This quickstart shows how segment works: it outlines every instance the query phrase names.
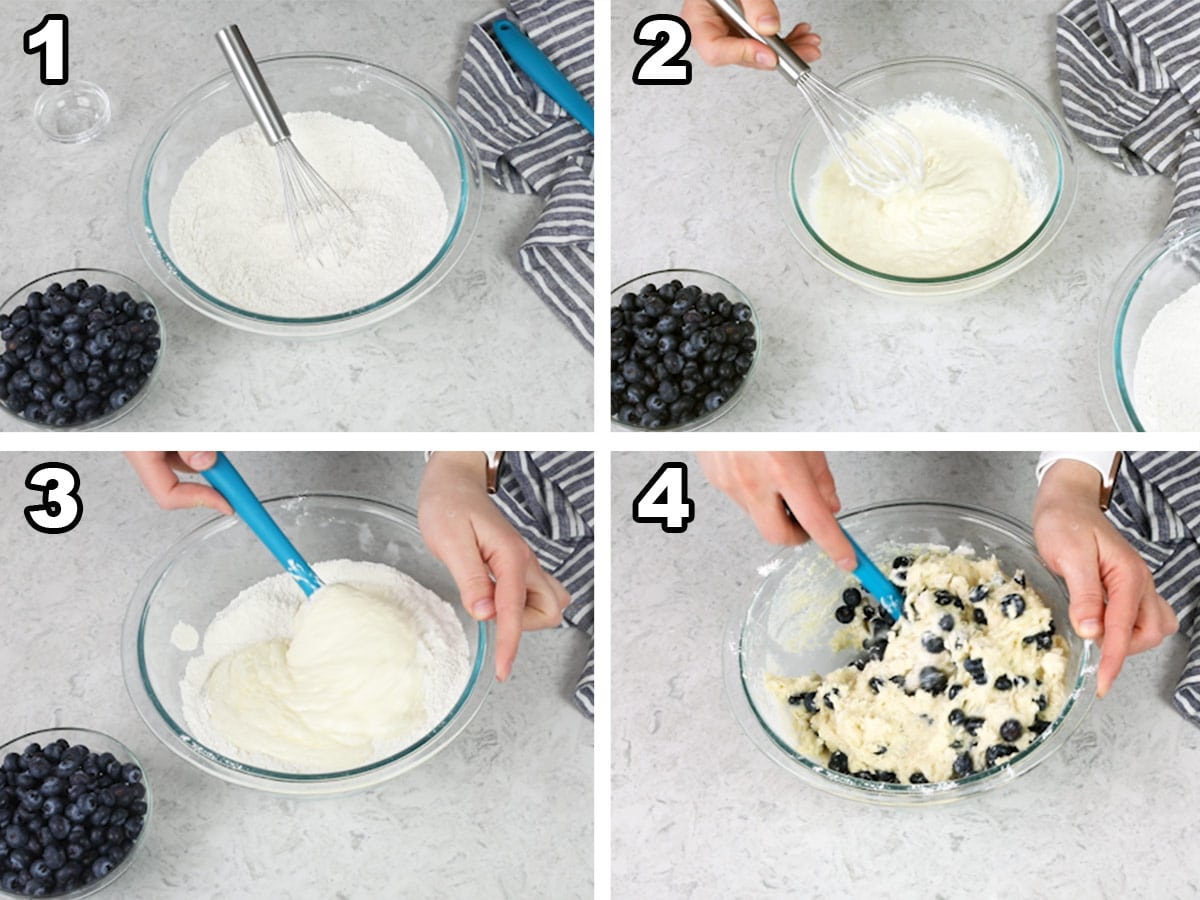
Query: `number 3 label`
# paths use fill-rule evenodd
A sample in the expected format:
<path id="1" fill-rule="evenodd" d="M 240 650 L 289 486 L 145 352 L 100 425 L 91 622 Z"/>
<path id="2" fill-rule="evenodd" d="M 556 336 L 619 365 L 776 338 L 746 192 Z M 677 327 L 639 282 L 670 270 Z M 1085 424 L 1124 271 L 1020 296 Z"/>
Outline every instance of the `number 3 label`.
<path id="1" fill-rule="evenodd" d="M 48 534 L 60 534 L 72 530 L 81 519 L 83 508 L 82 501 L 77 492 L 80 484 L 77 472 L 66 463 L 50 462 L 36 466 L 29 472 L 25 484 L 28 489 L 41 492 L 42 504 L 25 507 L 24 512 L 26 520 L 37 531 Z"/>
<path id="2" fill-rule="evenodd" d="M 687 496 L 687 466 L 680 462 L 668 462 L 663 464 L 637 495 L 633 502 L 633 520 L 639 523 L 660 524 L 665 533 L 684 533 L 695 515 L 694 502 Z"/>
<path id="3" fill-rule="evenodd" d="M 691 63 L 681 58 L 690 45 L 690 32 L 684 20 L 674 15 L 658 14 L 643 18 L 635 28 L 634 39 L 636 43 L 655 47 L 636 64 L 632 78 L 637 85 L 690 84 L 692 76 Z"/>

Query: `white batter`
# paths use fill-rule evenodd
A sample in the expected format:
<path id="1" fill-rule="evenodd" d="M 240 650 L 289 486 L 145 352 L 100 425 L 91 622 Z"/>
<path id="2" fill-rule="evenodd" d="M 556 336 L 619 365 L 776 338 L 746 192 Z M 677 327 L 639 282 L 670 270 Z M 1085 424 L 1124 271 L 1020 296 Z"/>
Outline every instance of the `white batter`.
<path id="1" fill-rule="evenodd" d="M 1134 405 L 1144 430 L 1193 431 L 1200 429 L 1200 354 L 1196 351 L 1200 343 L 1200 283 L 1159 310 L 1152 319 L 1139 344 L 1132 381 Z"/>
<path id="2" fill-rule="evenodd" d="M 171 201 L 169 220 L 170 254 L 181 271 L 208 293 L 241 309 L 277 317 L 306 318 L 336 314 L 364 307 L 402 288 L 434 258 L 448 235 L 449 220 L 445 198 L 433 172 L 408 144 L 394 139 L 369 124 L 315 111 L 286 115 L 296 147 L 349 206 L 357 218 L 345 234 L 353 249 L 342 259 L 324 252 L 316 262 L 298 256 L 285 210 L 277 151 L 268 144 L 256 123 L 220 137 L 187 168 Z"/>
<path id="3" fill-rule="evenodd" d="M 888 275 L 923 278 L 957 275 L 988 265 L 1016 249 L 1036 228 L 1041 217 L 1011 156 L 1018 146 L 995 126 L 930 103 L 916 103 L 894 111 L 891 117 L 914 133 L 924 150 L 925 178 L 920 186 L 907 188 L 884 198 L 851 183 L 840 163 L 833 161 L 819 174 L 812 202 L 815 228 L 825 242 L 854 263 Z"/>
<path id="4" fill-rule="evenodd" d="M 853 664 L 823 675 L 766 678 L 769 689 L 789 706 L 799 752 L 836 770 L 870 780 L 915 783 L 946 781 L 994 766 L 1028 746 L 1057 716 L 1065 701 L 1069 647 L 1055 631 L 1050 610 L 1018 571 L 1012 578 L 1002 573 L 995 558 L 980 561 L 958 553 L 930 552 L 893 571 L 893 581 L 905 587 L 905 616 L 888 629 L 863 616 L 864 608 L 874 609 L 867 594 L 837 642 L 865 648 L 861 669 Z"/>
<path id="5" fill-rule="evenodd" d="M 315 566 L 326 585 L 306 601 L 288 574 L 276 575 L 245 590 L 214 619 L 204 634 L 204 655 L 189 661 L 182 689 L 185 717 L 196 738 L 236 760 L 285 771 L 306 772 L 338 771 L 363 765 L 402 748 L 423 735 L 449 711 L 465 686 L 469 664 L 465 635 L 452 609 L 435 595 L 395 569 L 371 563 L 336 561 Z"/>

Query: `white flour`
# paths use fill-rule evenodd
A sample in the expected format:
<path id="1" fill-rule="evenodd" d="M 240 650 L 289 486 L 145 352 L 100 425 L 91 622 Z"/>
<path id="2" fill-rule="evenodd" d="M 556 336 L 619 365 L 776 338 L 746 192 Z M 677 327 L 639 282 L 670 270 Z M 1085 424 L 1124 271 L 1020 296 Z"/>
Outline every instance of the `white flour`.
<path id="1" fill-rule="evenodd" d="M 1133 376 L 1133 398 L 1138 417 L 1145 430 L 1190 431 L 1200 429 L 1200 355 L 1196 352 L 1200 337 L 1200 283 L 1165 306 L 1154 316 L 1139 345 Z"/>
<path id="2" fill-rule="evenodd" d="M 220 137 L 188 167 L 171 202 L 169 222 L 170 254 L 182 273 L 211 295 L 231 305 L 257 314 L 293 318 L 310 318 L 347 312 L 370 305 L 407 284 L 435 257 L 447 236 L 449 220 L 444 196 L 433 173 L 408 144 L 391 138 L 368 124 L 314 111 L 286 115 L 296 147 L 345 201 L 358 218 L 348 235 L 354 250 L 332 266 L 304 260 L 297 254 L 285 211 L 276 150 L 268 145 L 256 123 Z"/>
<path id="3" fill-rule="evenodd" d="M 471 664 L 464 629 L 449 604 L 405 574 L 382 564 L 341 560 L 316 563 L 315 570 L 326 584 L 344 583 L 397 603 L 413 621 L 417 638 L 415 665 L 419 668 L 423 687 L 424 715 L 413 722 L 410 733 L 384 743 L 376 743 L 370 759 L 356 760 L 348 765 L 361 765 L 397 752 L 428 733 L 454 706 L 466 685 Z M 206 688 L 213 669 L 222 660 L 253 644 L 291 637 L 295 614 L 307 600 L 288 574 L 279 573 L 248 587 L 217 614 L 204 632 L 202 654 L 189 660 L 180 686 L 184 717 L 191 735 L 207 747 L 241 763 L 283 772 L 315 772 L 332 770 L 327 766 L 300 766 L 264 753 L 249 753 L 234 745 L 213 725 Z"/>

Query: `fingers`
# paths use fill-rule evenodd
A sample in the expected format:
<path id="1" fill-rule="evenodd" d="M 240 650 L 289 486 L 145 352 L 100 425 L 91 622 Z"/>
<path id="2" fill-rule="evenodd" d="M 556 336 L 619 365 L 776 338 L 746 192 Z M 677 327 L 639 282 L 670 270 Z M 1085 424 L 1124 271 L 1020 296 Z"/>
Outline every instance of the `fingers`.
<path id="1" fill-rule="evenodd" d="M 784 39 L 792 49 L 805 62 L 811 64 L 817 61 L 821 55 L 820 45 L 821 41 L 820 36 L 812 32 L 808 23 L 800 23 L 792 29 Z"/>
<path id="2" fill-rule="evenodd" d="M 760 34 L 768 36 L 777 34 L 780 28 L 780 20 L 779 13 L 774 0 L 742 0 L 742 7 L 745 17 Z"/>
<path id="3" fill-rule="evenodd" d="M 1069 613 L 1072 626 L 1079 637 L 1098 641 L 1104 633 L 1105 605 L 1105 595 L 1098 564 L 1093 551 L 1083 556 L 1062 556 L 1053 562 L 1067 585 L 1069 596 Z"/>
<path id="4" fill-rule="evenodd" d="M 505 542 L 485 559 L 495 578 L 496 648 L 496 676 L 501 682 L 508 678 L 519 647 L 528 587 L 527 578 L 531 560 L 536 561 L 528 547 L 520 537 Z"/>
<path id="5" fill-rule="evenodd" d="M 1157 592 L 1151 589 L 1150 596 L 1144 599 L 1139 609 L 1137 620 L 1134 625 L 1131 637 L 1129 653 L 1133 655 L 1159 646 L 1164 638 L 1178 631 L 1178 621 L 1172 608 Z"/>
<path id="6" fill-rule="evenodd" d="M 232 508 L 222 495 L 209 485 L 191 482 L 181 482 L 172 467 L 175 454 L 156 452 L 131 452 L 126 455 L 136 473 L 151 495 L 161 508 L 171 510 L 204 507 L 229 515 L 233 513 Z M 215 453 L 208 455 L 212 458 L 203 466 L 205 453 L 189 453 L 205 469 L 215 463 Z"/>
<path id="7" fill-rule="evenodd" d="M 199 473 L 208 469 L 215 465 L 217 460 L 217 454 L 212 451 L 178 451 L 177 455 L 182 462 L 186 466 L 193 472 Z"/>
<path id="8" fill-rule="evenodd" d="M 856 562 L 856 554 L 833 514 L 840 506 L 832 475 L 823 454 L 804 454 L 804 466 L 790 466 L 781 471 L 781 492 L 802 528 L 838 566 L 847 570 L 854 570 Z"/>
<path id="9" fill-rule="evenodd" d="M 426 541 L 433 553 L 447 566 L 458 590 L 463 607 L 476 621 L 487 621 L 496 615 L 493 581 L 476 545 L 474 533 L 468 525 L 464 532 L 459 534 L 436 532 L 426 536 Z"/>
<path id="10" fill-rule="evenodd" d="M 527 575 L 527 591 L 525 607 L 523 612 L 522 627 L 524 631 L 538 630 L 557 627 L 561 624 L 563 611 L 570 602 L 570 596 L 558 580 L 544 571 L 535 559 Z"/>
<path id="11" fill-rule="evenodd" d="M 1138 616 L 1142 598 L 1142 589 L 1127 570 L 1114 569 L 1105 573 L 1104 583 L 1107 589 L 1108 601 L 1104 614 L 1103 637 L 1101 644 L 1101 658 L 1097 673 L 1097 696 L 1105 696 L 1121 669 L 1125 658 L 1129 655 L 1133 628 Z"/>

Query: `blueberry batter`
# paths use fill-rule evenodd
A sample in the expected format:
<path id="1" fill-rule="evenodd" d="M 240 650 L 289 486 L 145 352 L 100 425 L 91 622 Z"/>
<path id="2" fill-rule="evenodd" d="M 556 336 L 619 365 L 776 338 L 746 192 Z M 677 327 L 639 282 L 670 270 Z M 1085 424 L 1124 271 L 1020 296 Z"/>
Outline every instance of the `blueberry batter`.
<path id="1" fill-rule="evenodd" d="M 905 589 L 904 616 L 893 624 L 858 587 L 847 587 L 835 615 L 846 627 L 838 638 L 864 650 L 852 664 L 821 676 L 767 677 L 768 688 L 790 707 L 798 751 L 834 770 L 869 780 L 918 784 L 956 779 L 998 764 L 1029 746 L 1057 716 L 1065 701 L 1068 646 L 1056 629 L 1050 610 L 1018 569 L 1011 578 L 1001 571 L 995 558 L 980 560 L 956 553 L 928 552 L 914 558 L 902 556 L 894 560 L 891 579 Z"/>

